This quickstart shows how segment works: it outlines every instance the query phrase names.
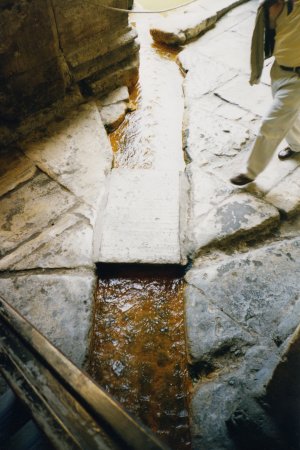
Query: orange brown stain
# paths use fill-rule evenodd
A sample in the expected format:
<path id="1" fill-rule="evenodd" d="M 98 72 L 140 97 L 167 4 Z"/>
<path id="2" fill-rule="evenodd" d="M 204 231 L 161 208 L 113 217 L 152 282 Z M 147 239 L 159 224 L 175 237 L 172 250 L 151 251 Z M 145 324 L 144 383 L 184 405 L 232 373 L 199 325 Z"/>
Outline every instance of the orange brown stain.
<path id="1" fill-rule="evenodd" d="M 96 301 L 95 315 L 89 365 L 89 371 L 92 377 L 127 409 L 153 430 L 172 448 L 178 450 L 190 448 L 190 439 L 188 409 L 189 378 L 187 368 L 185 337 L 183 295 L 184 285 L 183 278 L 163 268 L 159 273 L 151 273 L 151 269 L 140 269 L 136 266 L 131 272 L 126 269 L 116 273 L 104 273 L 99 280 Z"/>

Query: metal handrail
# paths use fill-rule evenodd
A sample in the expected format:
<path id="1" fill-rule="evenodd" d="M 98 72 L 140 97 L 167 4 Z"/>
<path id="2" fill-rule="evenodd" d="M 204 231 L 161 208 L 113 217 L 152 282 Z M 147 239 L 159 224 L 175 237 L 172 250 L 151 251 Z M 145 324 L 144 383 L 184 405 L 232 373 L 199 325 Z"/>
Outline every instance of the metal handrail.
<path id="1" fill-rule="evenodd" d="M 0 370 L 8 383 L 16 394 L 29 408 L 34 419 L 56 449 L 66 450 L 71 449 L 100 450 L 123 450 L 127 449 L 142 450 L 167 450 L 167 446 L 161 442 L 150 430 L 135 419 L 118 403 L 102 389 L 85 373 L 77 367 L 56 348 L 31 324 L 0 296 Z"/>

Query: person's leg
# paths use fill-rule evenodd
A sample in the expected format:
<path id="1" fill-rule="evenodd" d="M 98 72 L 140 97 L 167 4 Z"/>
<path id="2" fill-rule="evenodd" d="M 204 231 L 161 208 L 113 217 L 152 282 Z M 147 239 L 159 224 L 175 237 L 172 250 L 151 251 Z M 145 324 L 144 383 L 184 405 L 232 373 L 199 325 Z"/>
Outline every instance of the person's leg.
<path id="1" fill-rule="evenodd" d="M 295 152 L 299 153 L 300 151 L 300 114 L 299 114 L 296 119 L 292 127 L 288 132 L 285 138 L 290 148 Z"/>
<path id="2" fill-rule="evenodd" d="M 285 139 L 287 141 L 288 145 L 288 146 L 279 151 L 278 156 L 279 160 L 285 160 L 294 156 L 298 154 L 300 154 L 300 116 L 299 114 L 293 126 L 289 131 Z"/>
<path id="3" fill-rule="evenodd" d="M 293 142 L 297 149 L 300 149 L 299 142 L 300 132 L 296 129 L 298 121 L 300 106 L 300 78 L 295 77 L 286 79 L 286 83 L 282 84 L 279 89 L 274 92 L 274 97 L 272 105 L 262 123 L 247 163 L 247 176 L 251 179 L 255 179 L 258 174 L 263 171 L 269 162 L 279 144 L 285 137 L 290 139 L 289 143 Z"/>

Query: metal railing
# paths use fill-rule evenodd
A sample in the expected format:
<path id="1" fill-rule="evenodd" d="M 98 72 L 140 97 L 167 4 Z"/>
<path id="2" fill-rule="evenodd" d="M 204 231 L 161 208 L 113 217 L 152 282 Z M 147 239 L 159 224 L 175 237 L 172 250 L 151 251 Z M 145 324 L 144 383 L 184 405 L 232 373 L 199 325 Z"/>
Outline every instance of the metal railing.
<path id="1" fill-rule="evenodd" d="M 143 425 L 139 423 L 102 389 L 86 374 L 78 368 L 56 348 L 35 328 L 0 296 L 0 371 L 14 392 L 28 408 L 36 423 L 47 437 L 55 449 L 67 450 L 72 449 L 92 450 L 97 449 L 105 450 L 114 449 L 123 450 L 127 449 L 148 450 L 167 449 L 152 432 Z"/>

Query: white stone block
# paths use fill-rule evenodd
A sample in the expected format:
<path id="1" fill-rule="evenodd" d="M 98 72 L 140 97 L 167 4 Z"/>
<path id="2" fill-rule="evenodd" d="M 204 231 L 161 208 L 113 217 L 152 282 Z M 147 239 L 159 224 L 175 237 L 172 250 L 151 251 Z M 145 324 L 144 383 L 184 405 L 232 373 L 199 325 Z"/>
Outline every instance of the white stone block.
<path id="1" fill-rule="evenodd" d="M 162 172 L 146 170 L 114 169 L 110 181 L 109 194 L 103 222 L 98 228 L 98 236 L 96 228 L 95 245 L 95 254 L 94 258 L 96 262 L 117 263 L 128 263 L 177 264 L 181 263 L 179 231 L 179 209 L 180 177 L 178 172 Z"/>

